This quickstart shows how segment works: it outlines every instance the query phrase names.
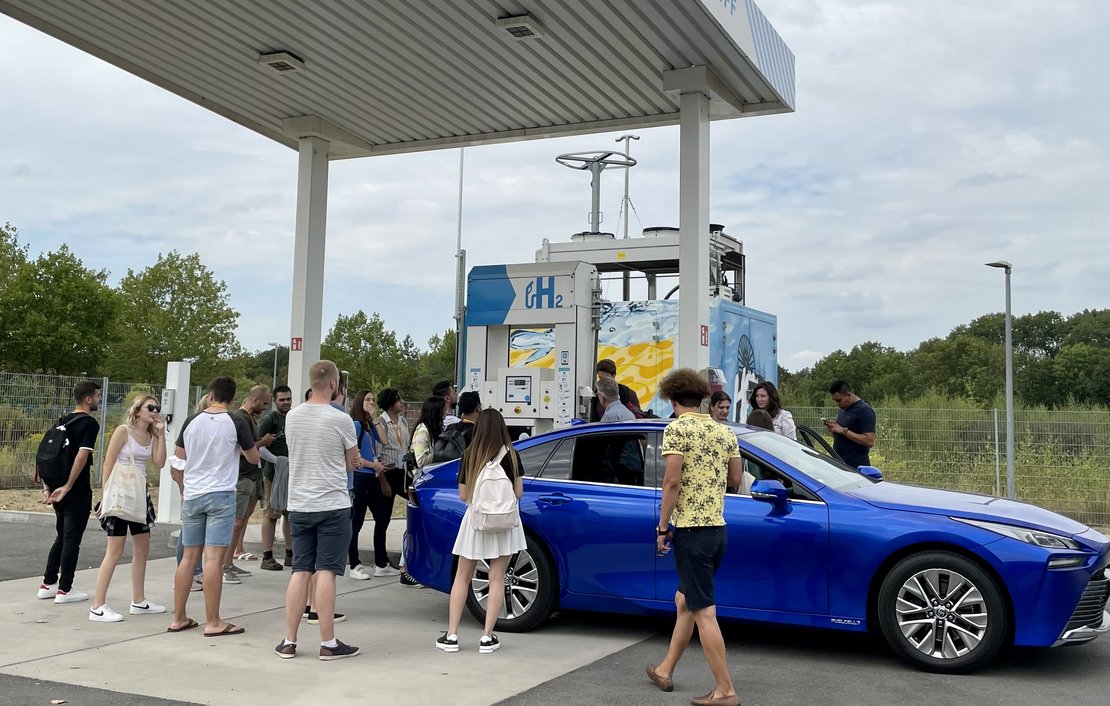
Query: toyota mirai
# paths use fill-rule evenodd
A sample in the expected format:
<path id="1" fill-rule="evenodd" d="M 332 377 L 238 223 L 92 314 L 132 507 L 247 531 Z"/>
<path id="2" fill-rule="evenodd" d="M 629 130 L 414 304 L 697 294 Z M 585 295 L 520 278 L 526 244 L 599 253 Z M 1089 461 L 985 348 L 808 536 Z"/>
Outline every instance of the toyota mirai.
<path id="1" fill-rule="evenodd" d="M 825 449 L 809 447 L 769 431 L 734 425 L 746 473 L 744 486 L 730 490 L 724 502 L 729 545 L 716 577 L 717 614 L 723 618 L 861 632 L 877 628 L 896 653 L 921 669 L 950 673 L 969 672 L 989 662 L 1004 645 L 1050 647 L 1087 642 L 1109 631 L 1110 541 L 1094 529 L 1052 512 L 1018 501 L 889 482 L 876 468 L 849 469 Z M 655 530 L 660 507 L 663 470 L 660 448 L 667 420 L 646 419 L 612 424 L 580 424 L 516 442 L 526 476 L 520 510 L 528 548 L 511 558 L 503 586 L 489 586 L 487 566 L 480 562 L 466 604 L 480 622 L 490 590 L 503 591 L 507 601 L 496 626 L 503 631 L 526 631 L 541 625 L 556 609 L 660 615 L 672 612 L 678 579 L 672 554 L 657 556 Z M 405 551 L 410 575 L 428 587 L 449 593 L 456 563 L 451 551 L 466 505 L 458 498 L 457 461 L 431 467 L 415 482 L 409 505 Z"/>

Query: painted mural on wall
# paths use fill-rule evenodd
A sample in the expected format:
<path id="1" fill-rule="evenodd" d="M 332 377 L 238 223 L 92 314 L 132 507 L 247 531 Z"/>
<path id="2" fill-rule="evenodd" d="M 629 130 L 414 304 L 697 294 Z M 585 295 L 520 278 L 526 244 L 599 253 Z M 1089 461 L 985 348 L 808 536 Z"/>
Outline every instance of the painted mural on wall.
<path id="1" fill-rule="evenodd" d="M 611 358 L 617 366 L 617 379 L 636 392 L 644 409 L 666 418 L 673 412 L 670 403 L 656 396 L 659 382 L 674 366 L 678 328 L 678 300 L 661 301 L 603 302 L 598 337 L 598 359 Z M 747 400 L 754 385 L 763 380 L 777 381 L 775 317 L 730 302 L 715 300 L 712 305 L 710 324 L 711 337 L 710 356 L 711 366 L 723 370 L 726 390 L 736 400 Z M 511 332 L 509 364 L 514 367 L 554 367 L 554 329 L 516 329 Z M 745 404 L 734 404 L 734 420 L 742 421 L 750 411 Z"/>

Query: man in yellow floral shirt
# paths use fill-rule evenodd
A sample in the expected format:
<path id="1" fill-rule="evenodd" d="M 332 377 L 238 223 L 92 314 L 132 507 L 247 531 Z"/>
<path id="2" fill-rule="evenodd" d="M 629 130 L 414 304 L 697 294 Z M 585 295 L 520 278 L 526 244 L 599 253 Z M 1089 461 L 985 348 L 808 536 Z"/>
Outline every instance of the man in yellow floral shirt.
<path id="1" fill-rule="evenodd" d="M 742 463 L 736 436 L 727 426 L 714 422 L 709 415 L 699 413 L 702 401 L 711 394 L 708 383 L 691 369 L 676 369 L 660 384 L 660 394 L 671 402 L 677 417 L 664 431 L 662 452 L 665 462 L 662 505 L 657 532 L 657 548 L 662 555 L 673 541 L 679 584 L 675 597 L 677 617 L 668 652 L 662 663 L 647 666 L 647 676 L 660 690 L 673 691 L 672 674 L 697 625 L 702 646 L 716 683 L 714 690 L 702 697 L 692 699 L 693 706 L 738 706 L 739 700 L 729 674 L 724 641 L 716 619 L 714 588 L 714 575 L 726 550 L 726 531 L 723 510 L 726 487 L 739 485 L 742 477 Z"/>

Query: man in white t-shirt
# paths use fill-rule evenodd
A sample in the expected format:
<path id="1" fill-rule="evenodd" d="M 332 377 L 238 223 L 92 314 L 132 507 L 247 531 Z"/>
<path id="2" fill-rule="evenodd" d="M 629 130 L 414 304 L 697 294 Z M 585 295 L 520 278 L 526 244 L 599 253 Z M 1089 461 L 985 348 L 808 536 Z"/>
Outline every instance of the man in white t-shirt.
<path id="1" fill-rule="evenodd" d="M 321 640 L 319 658 L 326 661 L 356 656 L 360 649 L 337 640 L 334 633 L 334 613 L 336 594 L 336 577 L 344 574 L 352 527 L 350 516 L 351 501 L 346 476 L 360 458 L 352 418 L 331 404 L 340 384 L 339 371 L 333 362 L 321 359 L 309 368 L 310 395 L 305 403 L 291 410 L 286 417 L 285 429 L 289 450 L 289 486 L 287 506 L 292 533 L 293 552 L 292 573 L 286 596 L 287 634 L 274 650 L 280 658 L 296 657 L 298 628 L 308 601 L 309 578 L 315 576 L 315 586 L 312 604 L 318 614 Z"/>
<path id="2" fill-rule="evenodd" d="M 186 419 L 176 442 L 176 457 L 188 461 L 183 476 L 183 490 L 181 538 L 184 549 L 175 577 L 174 619 L 169 628 L 170 633 L 197 627 L 197 622 L 186 616 L 186 606 L 194 570 L 203 550 L 204 562 L 205 636 L 214 637 L 243 633 L 244 628 L 222 621 L 219 613 L 223 579 L 221 559 L 231 541 L 236 509 L 236 484 L 238 479 L 240 452 L 250 463 L 257 464 L 259 459 L 252 430 L 243 420 L 227 413 L 235 395 L 236 383 L 231 377 L 217 377 L 209 386 L 210 406 Z"/>

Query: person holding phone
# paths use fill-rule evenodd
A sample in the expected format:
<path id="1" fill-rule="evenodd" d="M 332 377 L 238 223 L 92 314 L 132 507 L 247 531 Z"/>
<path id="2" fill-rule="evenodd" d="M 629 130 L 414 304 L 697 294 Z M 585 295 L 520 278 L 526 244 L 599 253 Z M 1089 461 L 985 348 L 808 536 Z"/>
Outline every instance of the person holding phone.
<path id="1" fill-rule="evenodd" d="M 872 407 L 854 393 L 849 384 L 842 380 L 837 380 L 828 388 L 832 399 L 839 409 L 836 420 L 822 420 L 828 430 L 833 436 L 833 449 L 846 464 L 854 468 L 870 464 L 869 452 L 876 442 L 876 416 Z"/>
<path id="2" fill-rule="evenodd" d="M 133 615 L 166 613 L 166 608 L 147 599 L 145 592 L 145 577 L 150 545 L 150 532 L 155 522 L 155 511 L 148 491 L 146 499 L 146 522 L 138 523 L 115 517 L 100 517 L 100 503 L 96 507 L 96 515 L 107 535 L 107 547 L 98 572 L 93 602 L 88 618 L 94 622 L 119 622 L 125 619 L 107 604 L 107 592 L 115 569 L 122 555 L 127 534 L 132 535 L 132 552 L 131 571 L 132 599 L 128 613 Z M 159 403 L 153 396 L 140 396 L 133 402 L 125 416 L 124 424 L 117 427 L 111 436 L 104 460 L 102 486 L 106 486 L 111 475 L 118 465 L 129 465 L 145 471 L 150 463 L 159 468 L 165 464 L 167 453 L 165 434 L 166 424 L 160 413 Z"/>

